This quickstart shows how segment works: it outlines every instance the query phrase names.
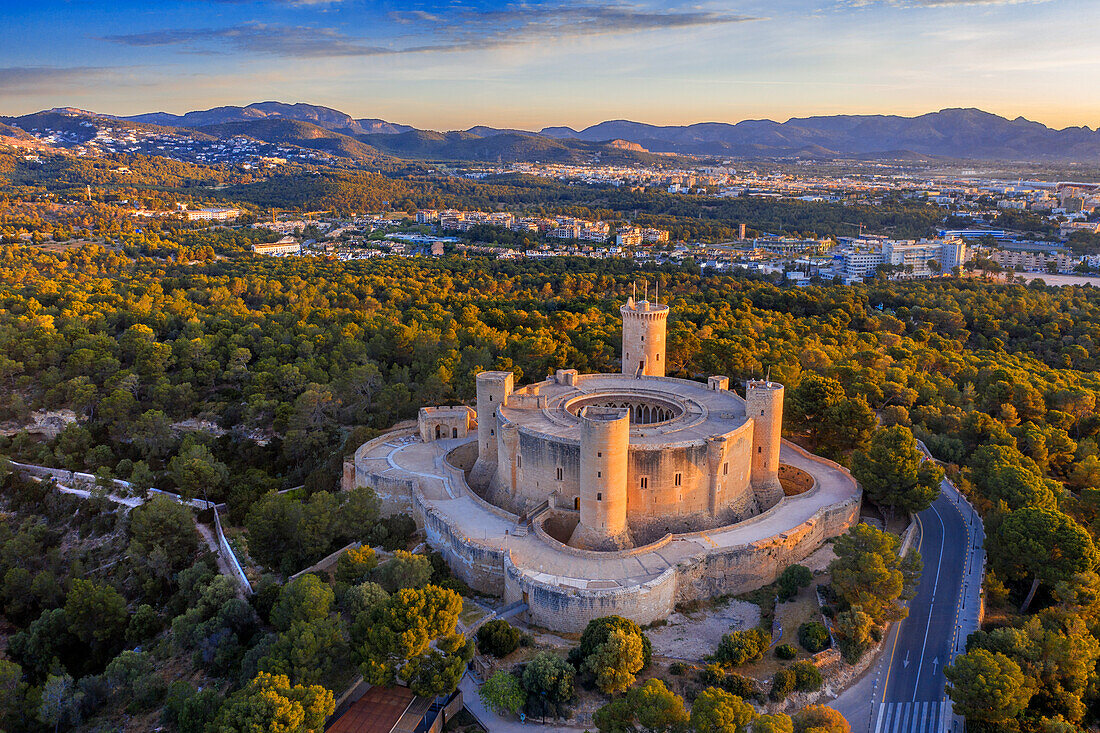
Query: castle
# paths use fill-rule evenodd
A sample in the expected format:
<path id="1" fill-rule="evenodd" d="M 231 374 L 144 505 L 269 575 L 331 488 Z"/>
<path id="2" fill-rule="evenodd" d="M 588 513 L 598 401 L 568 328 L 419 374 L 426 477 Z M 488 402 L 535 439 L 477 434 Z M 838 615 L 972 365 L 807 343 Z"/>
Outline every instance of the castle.
<path id="1" fill-rule="evenodd" d="M 747 383 L 747 404 L 729 390 L 727 377 L 711 377 L 706 384 L 664 376 L 667 306 L 631 299 L 621 309 L 623 320 L 622 374 L 579 375 L 575 370 L 559 370 L 545 381 L 515 390 L 511 372 L 485 372 L 477 376 L 478 457 L 469 482 L 490 501 L 518 513 L 547 500 L 579 512 L 579 522 L 566 543 L 581 549 L 622 549 L 672 531 L 694 531 L 736 523 L 774 507 L 784 494 L 778 475 L 783 386 L 763 380 Z"/>
<path id="2" fill-rule="evenodd" d="M 490 371 L 477 374 L 476 406 L 422 407 L 415 427 L 400 428 L 362 446 L 345 470 L 345 485 L 373 486 L 389 511 L 411 512 L 460 577 L 477 589 L 527 604 L 529 619 L 550 628 L 572 631 L 596 616 L 617 612 L 644 624 L 668 616 L 675 602 L 760 587 L 858 519 L 860 491 L 845 469 L 781 440 L 784 386 L 767 380 L 746 382 L 744 399 L 730 389 L 727 376 L 711 376 L 706 383 L 665 376 L 668 305 L 630 298 L 620 309 L 623 325 L 621 373 L 583 374 L 562 368 L 543 381 L 516 388 L 512 372 Z"/>

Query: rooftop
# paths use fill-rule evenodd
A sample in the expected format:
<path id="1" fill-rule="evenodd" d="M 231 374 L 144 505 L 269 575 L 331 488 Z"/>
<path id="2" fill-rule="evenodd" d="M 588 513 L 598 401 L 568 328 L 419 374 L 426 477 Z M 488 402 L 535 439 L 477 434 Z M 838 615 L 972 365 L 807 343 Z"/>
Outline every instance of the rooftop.
<path id="1" fill-rule="evenodd" d="M 515 390 L 517 395 L 538 395 L 540 407 L 512 403 L 499 409 L 507 420 L 518 425 L 524 432 L 543 435 L 563 441 L 579 441 L 580 429 L 579 408 L 589 405 L 610 406 L 644 404 L 658 411 L 660 416 L 646 425 L 632 420 L 630 442 L 633 446 L 657 448 L 678 444 L 693 444 L 713 436 L 728 434 L 743 426 L 746 421 L 745 403 L 739 396 L 729 390 L 713 390 L 703 383 L 668 377 L 637 377 L 621 374 L 592 374 L 576 376 L 574 385 L 560 384 L 553 379 Z"/>

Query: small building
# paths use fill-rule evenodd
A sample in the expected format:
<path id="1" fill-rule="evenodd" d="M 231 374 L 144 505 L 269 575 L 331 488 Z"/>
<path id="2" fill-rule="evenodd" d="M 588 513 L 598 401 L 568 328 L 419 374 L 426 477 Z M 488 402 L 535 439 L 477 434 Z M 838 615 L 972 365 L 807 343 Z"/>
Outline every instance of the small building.
<path id="1" fill-rule="evenodd" d="M 239 209 L 231 208 L 218 208 L 214 209 L 204 209 L 188 210 L 184 212 L 185 218 L 189 221 L 226 221 L 235 219 L 239 217 L 241 213 Z"/>
<path id="2" fill-rule="evenodd" d="M 421 439 L 425 442 L 442 439 L 466 438 L 472 428 L 476 426 L 475 412 L 472 408 L 462 405 L 452 406 L 424 407 L 420 408 L 418 416 L 418 426 Z"/>
<path id="3" fill-rule="evenodd" d="M 456 690 L 450 697 L 433 699 L 418 696 L 406 687 L 396 686 L 390 688 L 373 686 L 346 707 L 327 729 L 327 733 L 438 733 L 442 731 L 445 720 L 457 714 L 462 708 L 462 693 Z"/>
<path id="4" fill-rule="evenodd" d="M 254 253 L 265 255 L 276 256 L 299 255 L 301 252 L 301 246 L 297 240 L 290 236 L 286 236 L 275 242 L 269 243 L 260 243 L 254 244 L 252 248 Z"/>

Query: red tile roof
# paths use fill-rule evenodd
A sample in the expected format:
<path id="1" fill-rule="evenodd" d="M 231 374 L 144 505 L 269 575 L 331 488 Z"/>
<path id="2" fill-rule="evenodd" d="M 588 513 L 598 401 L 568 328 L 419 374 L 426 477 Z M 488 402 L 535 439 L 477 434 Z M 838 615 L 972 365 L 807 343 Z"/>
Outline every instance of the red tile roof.
<path id="1" fill-rule="evenodd" d="M 416 696 L 407 688 L 398 686 L 387 688 L 375 686 L 371 688 L 357 701 L 328 729 L 327 733 L 391 733 Z"/>

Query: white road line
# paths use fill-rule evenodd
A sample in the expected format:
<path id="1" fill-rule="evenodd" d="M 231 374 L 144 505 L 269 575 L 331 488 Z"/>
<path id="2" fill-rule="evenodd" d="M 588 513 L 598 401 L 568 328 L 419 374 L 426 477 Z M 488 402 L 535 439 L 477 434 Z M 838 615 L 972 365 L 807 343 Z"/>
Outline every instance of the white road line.
<path id="1" fill-rule="evenodd" d="M 898 733 L 898 727 L 901 722 L 906 719 L 909 707 L 909 703 L 900 703 L 898 712 L 895 718 L 893 733 Z M 901 729 L 902 733 L 905 731 L 904 725 Z"/>
<path id="2" fill-rule="evenodd" d="M 916 674 L 913 695 L 915 700 L 917 694 L 917 690 L 921 680 L 921 673 L 930 625 L 933 610 L 938 588 L 938 582 L 942 565 L 942 556 L 944 547 L 946 543 L 946 531 L 941 516 L 934 506 L 930 507 L 936 515 L 941 525 L 941 541 L 936 573 L 931 600 L 928 609 L 928 618 L 926 624 L 926 629 L 923 641 Z"/>
<path id="3" fill-rule="evenodd" d="M 884 704 L 879 704 L 879 708 L 878 713 L 876 724 L 874 729 L 874 733 L 879 733 L 881 727 L 887 706 L 883 703 Z"/>

